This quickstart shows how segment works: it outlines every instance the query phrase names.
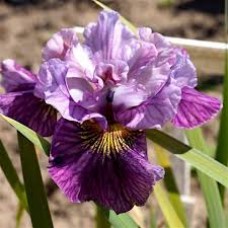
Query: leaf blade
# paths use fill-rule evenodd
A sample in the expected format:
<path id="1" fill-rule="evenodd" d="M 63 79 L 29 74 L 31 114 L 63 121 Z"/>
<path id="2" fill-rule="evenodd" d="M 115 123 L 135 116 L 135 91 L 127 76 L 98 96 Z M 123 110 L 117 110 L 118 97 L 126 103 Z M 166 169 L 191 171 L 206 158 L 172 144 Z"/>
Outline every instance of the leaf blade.
<path id="1" fill-rule="evenodd" d="M 215 160 L 196 149 L 191 147 L 164 133 L 160 131 L 156 130 L 152 129 L 154 130 L 148 130 L 147 133 L 147 137 L 151 140 L 158 144 L 169 151 L 174 154 L 178 157 L 187 162 L 202 172 L 223 185 L 228 188 L 228 168 L 221 164 Z"/>
<path id="2" fill-rule="evenodd" d="M 166 189 L 169 200 L 173 207 L 177 215 L 181 221 L 184 226 L 187 227 L 187 220 L 185 210 L 183 204 L 181 200 L 180 193 L 176 184 L 175 178 L 173 172 L 171 165 L 170 160 L 166 151 L 161 147 L 156 144 L 154 146 L 154 152 L 155 150 L 157 160 L 159 165 L 161 165 L 165 170 L 165 177 L 163 181 Z"/>
<path id="3" fill-rule="evenodd" d="M 139 227 L 131 217 L 126 213 L 121 214 L 117 215 L 113 210 L 108 210 L 101 207 L 100 206 L 100 211 L 108 220 L 113 227 L 118 228 L 139 228 Z"/>
<path id="4" fill-rule="evenodd" d="M 228 135 L 228 85 L 228 0 L 225 0 L 225 18 L 224 16 L 225 21 L 224 26 L 225 24 L 225 37 L 227 48 L 225 52 L 225 57 L 224 55 L 225 61 L 224 77 L 223 90 L 223 107 L 221 117 L 218 141 L 216 152 L 216 160 L 217 160 L 228 167 L 228 153 L 226 152 L 228 147 L 228 139 L 227 141 Z M 223 186 L 219 186 L 220 188 L 220 193 L 223 200 L 225 195 L 225 190 Z"/>
<path id="5" fill-rule="evenodd" d="M 205 199 L 208 216 L 209 223 L 211 228 L 215 228 L 219 227 L 224 228 L 226 227 L 224 213 L 221 198 L 219 193 L 219 189 L 217 183 L 209 177 L 201 172 L 197 170 L 197 174 L 199 179 L 202 191 Z M 186 131 L 186 134 L 191 146 L 192 146 L 200 150 L 205 152 L 206 154 L 210 155 L 210 152 L 207 147 L 205 142 L 200 128 L 192 130 L 190 130 Z"/>
<path id="6" fill-rule="evenodd" d="M 45 139 L 35 132 L 29 128 L 22 124 L 16 121 L 15 120 L 5 116 L 1 114 L 0 115 L 1 117 L 11 125 L 19 132 L 23 135 L 38 148 L 46 153 L 47 157 L 49 155 L 50 145 L 50 143 Z"/>
<path id="7" fill-rule="evenodd" d="M 170 227 L 176 227 L 180 228 L 185 227 L 182 223 L 180 219 L 176 213 L 176 212 L 169 200 L 167 195 L 165 191 L 161 185 L 161 183 L 157 183 L 154 188 L 154 193 L 158 202 L 159 205 L 166 219 L 169 226 Z"/>
<path id="8" fill-rule="evenodd" d="M 28 206 L 26 197 L 25 190 L 23 185 L 19 179 L 17 172 L 14 167 L 3 144 L 2 143 L 0 139 L 0 165 L 5 176 L 8 182 L 15 193 L 22 206 L 28 211 Z"/>
<path id="9" fill-rule="evenodd" d="M 31 219 L 33 227 L 53 228 L 53 225 L 49 208 L 45 192 L 41 175 L 37 157 L 34 146 L 29 140 L 22 135 L 23 134 L 18 133 L 18 140 L 20 151 L 20 155 L 23 175 L 25 188 L 27 197 L 30 214 Z"/>

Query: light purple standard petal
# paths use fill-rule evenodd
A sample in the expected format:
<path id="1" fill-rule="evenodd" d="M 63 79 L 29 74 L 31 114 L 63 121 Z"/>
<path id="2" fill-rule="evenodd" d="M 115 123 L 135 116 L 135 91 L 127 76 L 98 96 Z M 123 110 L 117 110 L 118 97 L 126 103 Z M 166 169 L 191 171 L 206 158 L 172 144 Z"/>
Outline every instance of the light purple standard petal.
<path id="1" fill-rule="evenodd" d="M 171 69 L 171 77 L 173 77 L 177 82 L 178 86 L 182 88 L 186 86 L 194 88 L 197 84 L 197 78 L 196 69 L 195 67 L 189 58 L 188 54 L 187 53 L 184 49 L 177 48 L 173 51 L 176 53 L 176 57 L 175 62 L 172 66 Z"/>
<path id="2" fill-rule="evenodd" d="M 87 122 L 82 125 L 62 119 L 58 123 L 53 140 L 50 159 L 49 172 L 53 179 L 71 201 L 76 203 L 92 200 L 102 205 L 107 208 L 113 209 L 117 213 L 122 213 L 128 211 L 135 205 L 141 206 L 145 203 L 151 192 L 156 181 L 160 180 L 164 174 L 164 170 L 160 167 L 149 164 L 145 149 L 146 145 L 145 134 L 142 132 L 131 132 L 118 126 L 112 126 L 109 132 L 104 132 L 94 124 Z"/>
<path id="3" fill-rule="evenodd" d="M 75 76 L 84 78 L 92 80 L 93 78 L 93 74 L 95 67 L 91 57 L 93 57 L 90 49 L 89 48 L 78 43 L 77 45 L 71 47 L 71 48 L 67 54 L 65 59 L 71 67 L 74 67 L 75 72 Z"/>
<path id="4" fill-rule="evenodd" d="M 113 86 L 117 86 L 127 81 L 128 74 L 129 70 L 129 68 L 128 64 L 123 61 L 119 60 L 111 60 L 106 63 L 104 62 L 97 64 L 94 73 L 94 75 L 101 80 L 102 80 L 106 87 Z"/>
<path id="5" fill-rule="evenodd" d="M 113 99 L 112 103 L 113 107 L 116 112 L 121 112 L 127 110 L 125 109 L 134 108 L 140 105 L 150 97 L 154 96 L 162 89 L 169 79 L 168 75 L 170 71 L 169 65 L 164 65 L 158 68 L 153 66 L 144 66 L 144 68 L 138 70 L 137 74 L 133 77 L 132 77 L 125 83 L 119 86 L 112 89 L 113 93 Z"/>
<path id="6" fill-rule="evenodd" d="M 119 14 L 113 11 L 110 12 L 106 11 L 102 11 L 99 16 L 97 23 L 93 23 L 88 25 L 85 29 L 84 35 L 85 37 L 85 44 L 91 48 L 92 52 L 98 56 L 98 59 L 103 60 L 117 59 L 121 59 L 120 57 L 125 49 L 125 45 L 129 42 L 130 39 L 134 37 L 134 34 L 130 32 L 127 27 L 123 25 L 119 18 Z"/>
<path id="7" fill-rule="evenodd" d="M 104 116 L 97 112 L 96 108 L 94 106 L 97 102 L 97 100 L 87 94 L 92 91 L 90 85 L 85 79 L 81 78 L 73 77 L 74 70 L 73 72 L 71 67 L 70 69 L 68 64 L 58 59 L 52 59 L 42 64 L 38 76 L 38 82 L 35 89 L 35 93 L 38 97 L 42 97 L 46 103 L 52 106 L 59 111 L 62 116 L 66 119 L 72 121 L 82 122 L 91 118 L 96 120 L 100 123 L 102 127 L 107 128 L 107 122 Z M 89 97 L 93 100 L 88 101 Z"/>
<path id="8" fill-rule="evenodd" d="M 172 122 L 176 127 L 189 128 L 191 128 L 199 126 L 211 119 L 218 113 L 222 106 L 219 100 L 215 98 L 202 93 L 195 90 L 195 89 L 187 87 L 182 88 L 182 98 L 178 107 L 178 111 Z"/>
<path id="9" fill-rule="evenodd" d="M 140 77 L 140 74 L 141 72 L 144 68 L 152 65 L 153 67 L 158 53 L 156 48 L 154 44 L 142 41 L 135 41 L 134 44 L 130 45 L 132 46 L 132 55 L 127 61 L 130 69 L 129 72 L 129 78 L 135 78 Z"/>
<path id="10" fill-rule="evenodd" d="M 63 28 L 65 29 L 61 29 L 59 32 L 55 33 L 47 43 L 43 50 L 42 56 L 44 61 L 54 58 L 64 59 L 68 50 L 74 45 L 75 45 L 78 43 L 78 39 L 76 35 L 76 32 L 74 28 Z"/>
<path id="11" fill-rule="evenodd" d="M 134 129 L 142 129 L 157 128 L 161 128 L 166 122 L 171 120 L 174 116 L 176 114 L 177 108 L 181 98 L 181 91 L 179 87 L 175 85 L 175 83 L 170 82 L 160 90 L 160 92 L 155 95 L 150 97 L 144 102 L 142 104 L 116 113 L 116 120 L 125 126 Z"/>
<path id="12" fill-rule="evenodd" d="M 187 53 L 183 48 L 179 48 L 171 44 L 165 37 L 160 34 L 155 32 L 155 33 L 149 28 L 140 28 L 138 32 L 139 32 L 139 36 L 144 42 L 148 42 L 154 44 L 156 48 L 158 53 L 155 62 L 156 66 L 160 66 L 164 64 L 165 63 L 170 65 L 171 69 L 171 76 L 176 80 L 178 85 L 181 87 L 187 86 L 191 87 L 195 87 L 197 84 L 197 79 L 196 70 Z"/>
<path id="13" fill-rule="evenodd" d="M 53 135 L 53 134 L 57 120 L 57 112 L 50 106 L 46 104 L 42 99 L 38 98 L 33 95 L 33 91 L 27 91 L 25 92 L 13 92 L 1 95 L 0 96 L 0 113 L 5 115 L 18 121 L 32 129 L 44 137 Z"/>
<path id="14" fill-rule="evenodd" d="M 58 59 L 52 59 L 42 64 L 40 70 L 38 74 L 38 83 L 36 84 L 35 91 L 34 90 L 35 95 L 45 100 L 46 103 L 51 105 L 60 112 L 63 116 L 67 117 L 69 114 L 69 105 L 70 101 L 69 97 L 69 93 L 66 86 L 65 77 L 66 74 L 68 69 L 66 64 L 62 61 Z"/>
<path id="15" fill-rule="evenodd" d="M 2 83 L 1 81 L 2 86 L 6 89 L 7 92 L 18 91 L 27 89 L 31 89 L 35 84 L 37 80 L 36 76 L 32 73 L 24 68 L 20 65 L 15 62 L 15 61 L 11 59 L 7 59 L 3 61 L 2 60 L 0 67 L 0 72 L 2 75 Z"/>

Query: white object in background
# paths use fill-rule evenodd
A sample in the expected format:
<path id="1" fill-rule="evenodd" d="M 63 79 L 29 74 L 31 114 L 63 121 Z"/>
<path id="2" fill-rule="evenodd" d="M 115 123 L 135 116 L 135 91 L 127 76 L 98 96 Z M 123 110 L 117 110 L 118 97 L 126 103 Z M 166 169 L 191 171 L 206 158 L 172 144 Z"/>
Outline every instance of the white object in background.
<path id="1" fill-rule="evenodd" d="M 211 49 L 222 50 L 222 51 L 227 49 L 228 51 L 228 45 L 224 43 L 220 42 L 208 41 L 204 41 L 200 40 L 190 39 L 174 37 L 167 37 L 169 36 L 165 37 L 172 43 L 178 45 L 180 45 L 192 47 L 197 47 Z M 80 34 L 82 34 L 84 30 L 84 27 L 81 27 L 77 26 L 76 28 L 75 26 L 75 31 Z"/>

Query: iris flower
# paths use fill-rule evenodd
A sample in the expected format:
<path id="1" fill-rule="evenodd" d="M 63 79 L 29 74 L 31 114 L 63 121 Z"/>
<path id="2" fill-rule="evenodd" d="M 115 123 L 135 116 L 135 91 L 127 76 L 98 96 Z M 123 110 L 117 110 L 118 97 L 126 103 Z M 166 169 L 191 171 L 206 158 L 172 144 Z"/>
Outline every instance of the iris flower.
<path id="1" fill-rule="evenodd" d="M 0 113 L 12 118 L 24 124 L 43 136 L 50 136 L 53 134 L 57 120 L 57 111 L 51 106 L 46 104 L 41 93 L 35 87 L 38 79 L 36 75 L 22 67 L 13 60 L 8 59 L 1 62 L 0 69 L 3 79 L 1 84 L 6 89 L 6 93 L 0 95 Z"/>
<path id="2" fill-rule="evenodd" d="M 43 98 L 48 106 L 51 106 L 60 113 L 61 119 L 57 122 L 53 138 L 49 162 L 49 172 L 52 178 L 70 200 L 77 203 L 92 200 L 105 207 L 112 209 L 117 213 L 122 213 L 128 211 L 135 205 L 139 206 L 144 205 L 157 181 L 161 180 L 165 174 L 162 167 L 152 164 L 148 160 L 145 129 L 160 129 L 168 122 L 172 122 L 175 127 L 188 128 L 196 127 L 210 120 L 222 108 L 219 100 L 199 92 L 195 88 L 197 84 L 196 70 L 185 51 L 170 44 L 162 35 L 153 32 L 148 28 L 139 28 L 136 34 L 132 33 L 120 20 L 118 13 L 103 11 L 99 15 L 98 22 L 89 24 L 84 30 L 84 42 L 80 43 L 73 28 L 63 29 L 54 35 L 47 43 L 43 51 L 43 63 L 37 76 L 33 89 L 35 96 Z"/>
<path id="3" fill-rule="evenodd" d="M 39 75 L 40 86 L 44 91 L 46 102 L 51 105 L 61 113 L 62 117 L 57 124 L 53 139 L 50 158 L 49 173 L 53 179 L 71 201 L 77 203 L 92 200 L 119 213 L 128 211 L 135 205 L 140 206 L 145 204 L 156 182 L 164 177 L 164 169 L 148 162 L 145 129 L 162 128 L 166 122 L 172 122 L 175 127 L 190 128 L 199 126 L 213 117 L 221 109 L 221 104 L 217 99 L 201 93 L 194 89 L 197 84 L 196 71 L 186 52 L 179 48 L 172 46 L 162 35 L 153 32 L 148 28 L 139 28 L 137 36 L 122 24 L 117 13 L 104 11 L 99 14 L 98 22 L 89 24 L 84 30 L 84 42 L 80 43 L 76 37 L 73 29 L 64 29 L 53 36 L 48 42 L 42 55 L 46 61 L 42 64 Z"/>

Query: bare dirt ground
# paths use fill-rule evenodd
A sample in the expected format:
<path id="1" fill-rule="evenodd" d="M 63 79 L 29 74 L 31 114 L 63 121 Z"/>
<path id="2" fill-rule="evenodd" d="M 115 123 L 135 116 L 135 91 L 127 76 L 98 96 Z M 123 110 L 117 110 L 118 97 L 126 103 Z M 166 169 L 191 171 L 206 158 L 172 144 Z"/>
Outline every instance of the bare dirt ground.
<path id="1" fill-rule="evenodd" d="M 42 4 L 33 5 L 29 4 L 16 6 L 7 4 L 0 0 L 0 60 L 7 58 L 12 58 L 37 72 L 41 58 L 41 49 L 44 44 L 51 35 L 62 27 L 83 26 L 89 22 L 95 20 L 100 9 L 89 1 L 70 1 L 52 0 L 42 1 Z M 138 26 L 147 26 L 166 35 L 180 37 L 224 41 L 223 18 L 222 12 L 224 7 L 222 1 L 212 1 L 201 0 L 201 4 L 198 0 L 190 1 L 179 0 L 172 8 L 162 8 L 158 7 L 158 0 L 127 0 L 123 1 L 119 0 L 105 1 L 112 8 L 117 10 L 124 16 Z M 93 219 L 95 215 L 94 206 L 91 202 L 80 205 L 70 204 L 60 191 L 57 191 L 53 184 L 49 179 L 46 169 L 47 163 L 47 159 L 43 154 L 39 154 L 43 177 L 47 187 L 47 191 L 55 225 L 56 228 L 62 228 L 83 227 L 87 228 L 94 227 Z M 15 227 L 15 220 L 17 209 L 17 200 L 0 170 L 0 228 L 11 228 Z M 0 120 L 0 138 L 6 146 L 17 169 L 21 175 L 15 131 L 7 124 Z M 205 210 L 204 205 L 197 181 L 192 181 L 192 193 L 195 198 L 195 202 L 197 206 L 194 210 L 194 220 L 191 227 L 197 228 L 206 227 Z M 208 125 L 205 131 L 210 141 L 216 139 L 216 131 L 211 130 L 214 126 Z M 30 228 L 31 226 L 28 216 L 24 215 L 21 227 Z M 143 220 L 144 227 L 149 227 L 148 217 Z M 148 205 L 143 210 L 148 215 Z M 161 220 L 159 227 L 163 227 Z M 216 122 L 216 130 L 218 127 Z"/>

